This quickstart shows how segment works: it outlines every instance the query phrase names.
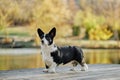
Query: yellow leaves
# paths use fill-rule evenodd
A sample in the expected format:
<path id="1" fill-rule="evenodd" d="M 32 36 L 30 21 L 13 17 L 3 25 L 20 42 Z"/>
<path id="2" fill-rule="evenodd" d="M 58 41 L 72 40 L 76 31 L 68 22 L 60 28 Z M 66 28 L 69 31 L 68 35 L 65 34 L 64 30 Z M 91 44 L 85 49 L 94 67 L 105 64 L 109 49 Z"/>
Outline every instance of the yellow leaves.
<path id="1" fill-rule="evenodd" d="M 50 28 L 54 26 L 55 28 L 55 26 L 59 27 L 64 25 L 65 23 L 67 26 L 68 22 L 67 24 L 68 19 L 70 19 L 70 16 L 69 9 L 67 9 L 67 6 L 62 2 L 64 1 L 58 0 L 44 0 L 40 2 L 38 1 L 40 0 L 36 1 L 34 11 L 34 16 L 33 14 L 34 18 L 34 22 L 33 24 L 38 26 L 36 27 L 40 27 L 44 30 L 47 30 L 48 32 L 49 28 L 50 26 Z M 34 28 L 34 27 L 36 28 L 35 26 L 31 26 Z"/>
<path id="2" fill-rule="evenodd" d="M 9 13 L 5 14 L 0 10 L 0 30 L 4 30 L 3 31 L 5 34 L 7 38 L 8 36 L 7 28 L 10 24 L 10 22 L 6 22 L 9 20 L 7 20 Z"/>
<path id="3" fill-rule="evenodd" d="M 78 11 L 75 16 L 74 19 L 74 24 L 75 26 L 79 26 L 82 25 L 82 21 L 84 16 L 82 11 Z"/>
<path id="4" fill-rule="evenodd" d="M 114 29 L 115 30 L 119 30 L 120 29 L 120 25 L 119 21 L 115 21 L 114 24 L 113 30 Z"/>
<path id="5" fill-rule="evenodd" d="M 113 34 L 110 30 L 107 29 L 107 26 L 109 26 L 105 24 L 106 20 L 104 16 L 100 15 L 98 16 L 93 13 L 90 11 L 85 12 L 79 11 L 78 11 L 74 19 L 74 23 L 76 23 L 73 25 L 84 26 L 86 28 L 86 32 L 88 32 L 88 35 L 90 40 L 106 40 L 110 38 Z"/>
<path id="6" fill-rule="evenodd" d="M 108 40 L 113 34 L 110 30 L 106 29 L 108 28 L 104 26 L 102 27 L 98 27 L 90 30 L 89 33 L 89 39 L 92 40 Z"/>

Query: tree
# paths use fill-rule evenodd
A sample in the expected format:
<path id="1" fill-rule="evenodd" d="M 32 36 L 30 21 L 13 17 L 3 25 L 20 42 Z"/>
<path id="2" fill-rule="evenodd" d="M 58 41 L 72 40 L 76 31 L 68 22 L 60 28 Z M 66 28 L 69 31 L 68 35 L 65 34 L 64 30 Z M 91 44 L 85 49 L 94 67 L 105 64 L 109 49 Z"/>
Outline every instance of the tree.
<path id="1" fill-rule="evenodd" d="M 32 29 L 33 33 L 36 32 L 37 28 L 39 27 L 43 29 L 44 31 L 48 31 L 51 29 L 49 28 L 56 27 L 62 27 L 69 24 L 66 23 L 68 23 L 68 19 L 69 20 L 71 15 L 69 9 L 68 10 L 67 5 L 65 5 L 63 0 L 40 0 L 42 1 L 36 0 L 36 3 L 35 1 L 33 12 L 35 13 L 33 13 L 34 19 L 31 27 L 31 31 Z"/>
<path id="2" fill-rule="evenodd" d="M 103 5 L 102 2 L 104 1 L 99 0 L 95 1 L 97 0 L 89 0 L 91 1 L 84 0 L 80 0 L 80 9 L 75 16 L 74 20 L 74 24 L 80 26 L 80 27 L 84 27 L 86 30 L 86 38 L 88 38 L 94 40 L 105 40 L 109 39 L 112 35 L 112 33 L 108 28 L 108 24 L 106 27 L 106 22 L 107 22 L 104 14 L 101 13 L 101 9 L 102 10 L 100 6 L 98 5 Z M 102 36 L 103 35 L 105 36 Z"/>
<path id="3" fill-rule="evenodd" d="M 0 30 L 4 32 L 7 39 L 8 35 L 7 28 L 9 26 L 9 22 L 8 24 L 7 20 L 9 14 L 7 13 L 8 14 L 4 14 L 0 9 Z"/>
<path id="4" fill-rule="evenodd" d="M 66 5 L 64 5 L 62 0 L 44 0 L 40 2 L 38 0 L 35 5 L 36 5 L 34 11 L 34 20 L 35 24 L 36 24 L 41 27 L 43 26 L 47 27 L 52 26 L 59 26 L 59 27 L 64 25 L 66 23 L 70 16 L 69 10 L 68 10 Z"/>

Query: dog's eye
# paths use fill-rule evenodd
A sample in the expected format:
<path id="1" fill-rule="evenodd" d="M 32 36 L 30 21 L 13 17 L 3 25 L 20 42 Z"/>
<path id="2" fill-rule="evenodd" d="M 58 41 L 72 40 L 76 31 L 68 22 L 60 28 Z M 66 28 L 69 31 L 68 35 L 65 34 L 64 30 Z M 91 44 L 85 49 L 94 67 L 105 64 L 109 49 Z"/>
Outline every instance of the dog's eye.
<path id="1" fill-rule="evenodd" d="M 50 40 L 50 38 L 48 37 L 45 38 L 48 40 Z"/>
<path id="2" fill-rule="evenodd" d="M 52 41 L 50 37 L 46 38 L 50 43 Z"/>

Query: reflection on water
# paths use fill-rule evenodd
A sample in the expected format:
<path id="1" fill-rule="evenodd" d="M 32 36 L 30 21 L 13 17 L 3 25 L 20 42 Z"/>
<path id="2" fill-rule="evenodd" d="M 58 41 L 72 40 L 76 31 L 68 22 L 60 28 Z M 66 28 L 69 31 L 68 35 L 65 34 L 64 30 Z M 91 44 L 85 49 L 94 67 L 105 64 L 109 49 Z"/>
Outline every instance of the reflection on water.
<path id="1" fill-rule="evenodd" d="M 0 49 L 0 70 L 8 70 L 13 69 L 28 68 L 35 68 L 44 67 L 44 64 L 41 57 L 40 53 L 40 49 Z M 85 49 L 83 50 L 85 54 L 86 62 L 90 64 L 97 64 L 102 63 L 100 64 L 107 63 L 112 63 L 117 64 L 119 63 L 120 65 L 120 50 L 116 50 L 112 49 L 114 50 L 98 49 Z"/>
<path id="2" fill-rule="evenodd" d="M 35 68 L 44 67 L 44 63 L 43 62 L 40 54 L 40 50 L 38 49 L 0 49 L 0 70 L 6 70 L 13 69 L 28 68 Z"/>
<path id="3" fill-rule="evenodd" d="M 85 49 L 84 51 L 86 59 L 86 62 L 90 64 L 120 64 L 120 50 L 114 49 Z"/>

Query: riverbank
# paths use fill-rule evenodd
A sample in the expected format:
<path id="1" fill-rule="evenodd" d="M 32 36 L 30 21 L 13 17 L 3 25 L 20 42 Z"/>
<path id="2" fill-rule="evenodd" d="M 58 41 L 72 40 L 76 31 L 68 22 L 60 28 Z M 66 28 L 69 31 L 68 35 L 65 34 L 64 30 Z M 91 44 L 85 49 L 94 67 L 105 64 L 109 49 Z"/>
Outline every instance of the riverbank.
<path id="1" fill-rule="evenodd" d="M 73 39 L 69 38 L 59 38 L 55 39 L 55 41 L 56 45 L 60 46 L 73 45 L 78 46 L 82 48 L 91 49 L 120 49 L 120 41 L 110 40 L 102 41 L 88 40 Z M 10 42 L 6 42 L 2 36 L 0 39 L 0 48 L 39 48 L 40 46 L 41 45 L 36 45 L 34 39 L 31 37 L 26 37 L 28 38 L 24 37 L 20 38 L 19 40 L 15 38 L 12 38 L 8 41 Z"/>
<path id="2" fill-rule="evenodd" d="M 78 46 L 82 48 L 93 49 L 120 49 L 120 41 L 109 40 L 103 41 L 87 40 L 81 40 L 75 39 L 77 40 L 67 38 L 65 39 L 57 39 L 56 42 L 57 44 L 62 46 L 69 45 L 73 45 Z"/>

